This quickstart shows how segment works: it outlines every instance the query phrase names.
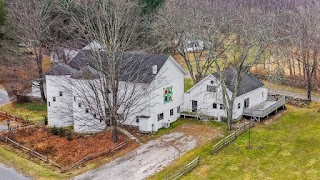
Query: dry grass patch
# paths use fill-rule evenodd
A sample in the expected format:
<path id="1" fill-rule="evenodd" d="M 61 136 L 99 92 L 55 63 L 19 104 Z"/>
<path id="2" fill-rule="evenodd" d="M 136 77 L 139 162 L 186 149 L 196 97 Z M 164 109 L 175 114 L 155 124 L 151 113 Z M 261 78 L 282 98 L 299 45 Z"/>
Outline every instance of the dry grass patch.
<path id="1" fill-rule="evenodd" d="M 22 144 L 22 145 L 34 150 L 48 157 L 64 167 L 70 167 L 77 162 L 83 158 L 91 154 L 95 154 L 101 152 L 106 151 L 117 146 L 128 139 L 124 134 L 119 134 L 119 139 L 118 143 L 112 143 L 111 138 L 112 134 L 111 131 L 106 131 L 102 133 L 90 135 L 78 135 L 73 133 L 68 137 L 72 137 L 70 139 L 66 138 L 67 134 L 71 131 L 67 131 L 58 135 L 53 135 L 48 128 L 43 128 L 36 127 L 32 128 L 28 128 L 22 129 L 16 132 L 11 135 L 12 139 Z"/>

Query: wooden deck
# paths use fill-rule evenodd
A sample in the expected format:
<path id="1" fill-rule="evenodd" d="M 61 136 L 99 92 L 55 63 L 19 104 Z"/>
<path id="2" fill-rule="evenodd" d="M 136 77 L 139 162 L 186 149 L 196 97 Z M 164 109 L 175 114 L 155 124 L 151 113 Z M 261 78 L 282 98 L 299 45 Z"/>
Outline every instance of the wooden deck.
<path id="1" fill-rule="evenodd" d="M 285 105 L 285 97 L 273 96 L 272 96 L 268 98 L 268 100 L 254 107 L 246 109 L 244 109 L 243 116 L 247 116 L 252 118 L 258 121 L 260 121 L 261 118 L 268 117 L 271 113 L 276 112 L 279 108 L 283 108 Z"/>

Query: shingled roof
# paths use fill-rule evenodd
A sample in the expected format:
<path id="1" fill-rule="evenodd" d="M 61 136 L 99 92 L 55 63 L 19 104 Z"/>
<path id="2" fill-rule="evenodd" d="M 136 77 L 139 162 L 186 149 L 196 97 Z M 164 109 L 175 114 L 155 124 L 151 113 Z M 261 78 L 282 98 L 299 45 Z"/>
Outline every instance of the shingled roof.
<path id="1" fill-rule="evenodd" d="M 94 79 L 99 78 L 99 73 L 93 68 L 88 65 L 84 67 L 80 70 L 72 75 L 71 74 L 71 78 L 76 79 Z"/>
<path id="2" fill-rule="evenodd" d="M 250 73 L 246 73 L 248 74 L 245 74 L 241 81 L 239 86 L 239 90 L 237 94 L 237 96 L 239 96 L 246 93 L 256 89 L 260 87 L 264 86 L 264 85 L 257 77 Z M 227 87 L 230 91 L 234 93 L 235 92 L 234 85 L 236 81 L 237 70 L 234 68 L 230 68 L 228 69 L 227 69 L 223 72 L 225 77 L 225 82 Z M 220 74 L 218 73 L 214 73 L 213 76 L 219 80 L 220 80 Z"/>
<path id="3" fill-rule="evenodd" d="M 71 75 L 75 73 L 76 72 L 78 71 L 75 69 L 74 69 L 68 65 L 67 65 L 63 63 L 60 63 L 58 64 L 49 70 L 46 74 L 47 75 Z"/>
<path id="4" fill-rule="evenodd" d="M 159 72 L 162 67 L 165 63 L 169 57 L 168 55 L 141 54 L 137 53 L 125 53 L 122 57 L 118 56 L 119 58 L 116 65 L 117 73 L 117 78 L 122 81 L 130 82 L 145 83 L 151 83 L 155 76 L 152 71 L 154 65 L 157 65 L 157 72 Z M 77 55 L 77 56 L 67 63 L 68 65 L 75 69 L 79 70 L 88 65 L 91 67 L 95 68 L 95 59 L 100 58 L 103 63 L 105 67 L 108 67 L 108 63 L 105 51 L 82 50 Z M 77 75 L 77 78 L 79 79 L 82 77 Z"/>

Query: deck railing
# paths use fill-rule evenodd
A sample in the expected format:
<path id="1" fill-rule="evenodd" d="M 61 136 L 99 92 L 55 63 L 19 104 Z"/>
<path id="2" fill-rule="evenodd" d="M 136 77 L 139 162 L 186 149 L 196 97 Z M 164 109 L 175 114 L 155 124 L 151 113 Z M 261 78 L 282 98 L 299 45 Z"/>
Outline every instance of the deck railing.
<path id="1" fill-rule="evenodd" d="M 265 117 L 271 113 L 275 111 L 281 107 L 285 105 L 285 97 L 279 97 L 279 98 L 276 103 L 273 104 L 269 107 L 265 109 L 261 110 L 252 108 L 248 109 L 244 109 L 243 114 L 243 115 L 248 116 L 260 117 L 261 118 Z"/>

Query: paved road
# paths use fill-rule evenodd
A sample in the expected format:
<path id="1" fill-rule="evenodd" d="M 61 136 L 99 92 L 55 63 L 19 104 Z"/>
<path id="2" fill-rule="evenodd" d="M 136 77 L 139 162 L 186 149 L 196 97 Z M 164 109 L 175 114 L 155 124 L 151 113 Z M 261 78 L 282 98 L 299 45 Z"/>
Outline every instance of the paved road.
<path id="1" fill-rule="evenodd" d="M 0 132 L 3 132 L 7 130 L 8 129 L 6 125 L 0 124 Z"/>
<path id="2" fill-rule="evenodd" d="M 0 180 L 28 180 L 30 179 L 26 177 L 15 171 L 14 169 L 7 167 L 4 165 L 0 163 Z"/>
<path id="3" fill-rule="evenodd" d="M 0 106 L 9 102 L 10 102 L 10 100 L 6 92 L 6 91 L 0 89 Z"/>

